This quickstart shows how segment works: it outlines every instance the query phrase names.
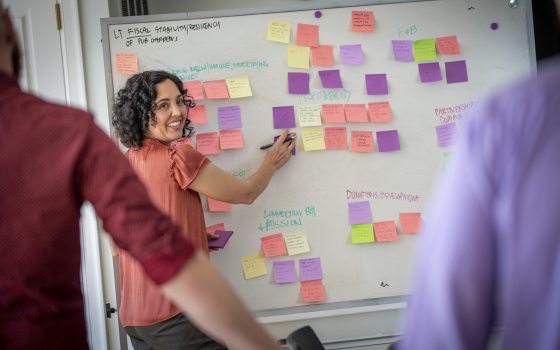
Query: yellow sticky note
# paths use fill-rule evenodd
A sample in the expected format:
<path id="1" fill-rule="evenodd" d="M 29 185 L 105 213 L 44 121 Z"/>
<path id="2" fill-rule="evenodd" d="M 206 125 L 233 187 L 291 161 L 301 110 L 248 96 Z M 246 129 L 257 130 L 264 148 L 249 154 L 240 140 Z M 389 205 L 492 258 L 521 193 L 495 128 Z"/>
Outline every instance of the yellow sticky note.
<path id="1" fill-rule="evenodd" d="M 433 61 L 437 60 L 437 57 L 435 41 L 434 39 L 423 39 L 421 40 L 415 40 L 413 46 L 413 52 L 414 58 L 416 62 Z"/>
<path id="2" fill-rule="evenodd" d="M 267 275 L 267 271 L 265 263 L 263 256 L 259 253 L 254 255 L 244 256 L 241 257 L 241 262 L 244 274 L 244 277 L 246 280 L 262 276 Z"/>
<path id="3" fill-rule="evenodd" d="M 367 223 L 365 224 L 355 224 L 351 225 L 351 229 L 352 243 L 368 243 L 375 242 L 373 227 L 373 223 Z"/>
<path id="4" fill-rule="evenodd" d="M 252 92 L 248 76 L 242 76 L 238 77 L 232 78 L 226 80 L 227 87 L 229 92 L 229 98 L 237 98 L 248 97 L 252 96 Z"/>
<path id="5" fill-rule="evenodd" d="M 300 232 L 296 232 L 284 235 L 287 249 L 290 256 L 295 255 L 306 253 L 310 251 L 310 250 L 306 234 L 302 231 L 298 231 Z"/>
<path id="6" fill-rule="evenodd" d="M 133 53 L 115 53 L 115 71 L 119 73 L 127 74 L 132 75 L 138 73 L 138 59 L 137 54 Z"/>
<path id="7" fill-rule="evenodd" d="M 291 29 L 291 23 L 289 22 L 278 20 L 269 20 L 268 25 L 267 36 L 267 40 L 270 41 L 284 43 L 289 43 L 290 39 Z"/>
<path id="8" fill-rule="evenodd" d="M 324 138 L 324 132 L 323 128 L 307 128 L 301 130 L 302 139 L 305 151 L 310 151 L 325 150 L 326 148 Z"/>
<path id="9" fill-rule="evenodd" d="M 321 126 L 321 105 L 302 105 L 297 107 L 297 115 L 300 127 L 315 126 Z"/>
<path id="10" fill-rule="evenodd" d="M 288 67 L 293 68 L 298 68 L 309 69 L 310 49 L 309 47 L 292 45 L 288 47 Z"/>

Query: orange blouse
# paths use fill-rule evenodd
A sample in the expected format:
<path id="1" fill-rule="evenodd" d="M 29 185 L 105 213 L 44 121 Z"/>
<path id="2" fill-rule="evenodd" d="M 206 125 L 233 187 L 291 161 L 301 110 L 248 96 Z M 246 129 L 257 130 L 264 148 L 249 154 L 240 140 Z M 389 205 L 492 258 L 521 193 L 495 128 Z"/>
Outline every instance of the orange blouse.
<path id="1" fill-rule="evenodd" d="M 203 167 L 211 162 L 206 157 L 197 151 L 184 139 L 173 142 L 169 145 L 153 139 L 145 139 L 141 148 L 132 148 L 127 151 L 126 156 L 139 177 L 147 188 L 151 199 L 156 206 L 170 217 L 181 229 L 194 246 L 208 253 L 208 249 L 204 217 L 199 194 L 188 187 Z M 173 317 L 181 312 L 161 293 L 159 288 L 146 276 L 140 265 L 127 253 L 119 250 L 121 302 L 119 310 L 120 320 L 123 326 L 141 326 L 150 325 Z"/>

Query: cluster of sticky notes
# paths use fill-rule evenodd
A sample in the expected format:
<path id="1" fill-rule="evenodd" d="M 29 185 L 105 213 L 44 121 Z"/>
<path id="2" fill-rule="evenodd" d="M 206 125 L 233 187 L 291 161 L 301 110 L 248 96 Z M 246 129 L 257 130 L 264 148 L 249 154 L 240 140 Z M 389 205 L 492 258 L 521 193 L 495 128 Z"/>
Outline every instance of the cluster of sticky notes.
<path id="1" fill-rule="evenodd" d="M 288 72 L 288 94 L 310 94 L 310 74 L 305 72 Z M 365 76 L 366 90 L 368 95 L 388 95 L 388 83 L 386 74 L 366 74 Z M 343 85 L 339 69 L 333 69 L 331 70 L 320 70 L 318 73 L 323 88 L 343 88 Z"/>
<path id="2" fill-rule="evenodd" d="M 273 280 L 275 284 L 293 283 L 297 282 L 297 274 L 294 260 L 286 260 L 282 261 L 274 261 L 272 269 L 273 273 Z M 299 259 L 300 281 L 305 281 L 322 280 L 323 276 L 320 257 L 313 258 Z"/>
<path id="3" fill-rule="evenodd" d="M 397 231 L 394 221 L 387 221 L 373 222 L 372 213 L 369 201 L 360 201 L 356 202 L 348 202 L 348 210 L 349 220 L 351 227 L 351 241 L 353 244 L 357 244 L 379 242 L 389 242 L 397 240 Z"/>
<path id="4" fill-rule="evenodd" d="M 212 132 L 200 133 L 196 135 L 196 150 L 205 155 L 214 155 L 219 154 L 221 150 L 232 149 L 238 149 L 244 147 L 242 128 L 241 110 L 239 105 L 226 106 L 218 107 L 217 112 L 218 123 L 220 132 Z M 196 125 L 201 124 L 208 124 L 208 118 L 206 110 L 204 105 L 198 105 L 188 110 L 188 117 L 192 123 Z"/>
<path id="5" fill-rule="evenodd" d="M 199 80 L 183 81 L 183 87 L 186 91 L 186 95 L 191 97 L 196 101 L 204 99 L 231 99 L 247 97 L 252 97 L 252 92 L 251 85 L 248 76 L 240 76 L 236 77 L 202 82 Z"/>

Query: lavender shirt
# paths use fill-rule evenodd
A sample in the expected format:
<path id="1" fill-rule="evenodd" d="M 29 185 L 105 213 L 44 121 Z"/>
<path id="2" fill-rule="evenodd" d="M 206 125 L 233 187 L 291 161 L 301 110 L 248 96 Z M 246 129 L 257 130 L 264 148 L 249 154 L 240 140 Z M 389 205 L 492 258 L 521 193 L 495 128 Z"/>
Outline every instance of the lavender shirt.
<path id="1" fill-rule="evenodd" d="M 510 350 L 545 349 L 560 349 L 560 61 L 557 57 L 539 76 L 519 83 L 481 104 L 465 124 L 455 150 L 453 160 L 442 180 L 426 219 L 413 287 L 405 322 L 404 339 L 398 349 L 433 350 L 485 349 L 492 326 L 499 325 L 503 330 L 502 348 Z"/>

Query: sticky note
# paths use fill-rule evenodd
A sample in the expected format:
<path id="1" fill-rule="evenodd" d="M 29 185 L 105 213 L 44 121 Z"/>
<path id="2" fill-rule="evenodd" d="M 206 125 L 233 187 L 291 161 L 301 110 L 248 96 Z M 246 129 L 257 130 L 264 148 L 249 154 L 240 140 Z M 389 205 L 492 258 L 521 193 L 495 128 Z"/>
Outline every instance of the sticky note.
<path id="1" fill-rule="evenodd" d="M 373 139 L 373 133 L 370 131 L 360 131 L 353 130 L 351 133 L 351 148 L 352 152 L 366 153 L 370 153 L 374 152 Z"/>
<path id="2" fill-rule="evenodd" d="M 183 87 L 186 91 L 186 95 L 191 97 L 197 100 L 205 99 L 202 84 L 200 80 L 193 80 L 191 81 L 187 81 L 183 82 Z"/>
<path id="3" fill-rule="evenodd" d="M 340 71 L 337 69 L 335 70 L 328 70 L 318 71 L 319 75 L 323 88 L 341 88 L 343 87 L 340 75 Z"/>
<path id="4" fill-rule="evenodd" d="M 385 131 L 379 131 L 376 133 L 378 148 L 379 152 L 388 152 L 400 150 L 400 144 L 398 132 L 397 130 L 389 130 Z"/>
<path id="5" fill-rule="evenodd" d="M 261 237 L 261 243 L 263 252 L 265 257 L 283 256 L 288 254 L 286 246 L 283 235 L 281 233 L 270 235 Z"/>
<path id="6" fill-rule="evenodd" d="M 229 203 L 223 202 L 209 197 L 207 198 L 208 206 L 208 211 L 213 212 L 227 212 L 231 210 L 231 204 Z"/>
<path id="7" fill-rule="evenodd" d="M 312 151 L 325 150 L 326 148 L 324 138 L 324 132 L 323 128 L 306 128 L 301 130 L 301 135 L 304 148 L 305 151 Z"/>
<path id="8" fill-rule="evenodd" d="M 312 281 L 307 281 L 301 282 L 301 286 L 300 288 L 303 300 L 305 303 L 320 302 L 326 300 L 325 295 L 324 287 L 322 281 L 323 280 L 314 280 Z"/>
<path id="9" fill-rule="evenodd" d="M 367 95 L 388 95 L 388 85 L 387 78 L 386 74 L 366 74 L 365 76 Z"/>
<path id="10" fill-rule="evenodd" d="M 230 78 L 226 79 L 226 82 L 230 98 L 239 98 L 248 97 L 252 96 L 252 92 L 248 76 L 238 76 L 240 77 Z"/>
<path id="11" fill-rule="evenodd" d="M 242 128 L 241 114 L 240 105 L 232 105 L 228 106 L 218 107 L 217 111 L 218 115 L 218 119 L 219 129 L 221 130 L 238 129 Z"/>
<path id="12" fill-rule="evenodd" d="M 367 123 L 368 121 L 367 112 L 364 104 L 345 104 L 344 107 L 345 115 L 347 122 L 363 123 Z"/>
<path id="13" fill-rule="evenodd" d="M 372 218 L 371 209 L 369 201 L 359 201 L 357 202 L 349 202 L 348 205 L 349 220 L 350 224 L 355 224 L 370 223 L 373 221 Z"/>
<path id="14" fill-rule="evenodd" d="M 345 113 L 343 104 L 322 104 L 322 115 L 324 123 L 346 123 Z"/>
<path id="15" fill-rule="evenodd" d="M 413 54 L 416 62 L 434 61 L 437 60 L 436 48 L 434 39 L 424 39 L 420 40 L 415 40 L 413 44 Z"/>
<path id="16" fill-rule="evenodd" d="M 207 114 L 205 106 L 206 105 L 198 104 L 195 107 L 189 108 L 188 113 L 188 117 L 192 124 L 197 125 L 207 124 L 208 122 Z"/>
<path id="17" fill-rule="evenodd" d="M 467 82 L 468 80 L 466 61 L 462 60 L 460 61 L 445 62 L 446 78 L 448 84 L 455 83 L 463 82 Z"/>
<path id="18" fill-rule="evenodd" d="M 421 228 L 421 213 L 400 213 L 400 219 L 401 231 L 404 233 L 418 233 Z"/>
<path id="19" fill-rule="evenodd" d="M 267 271 L 264 259 L 259 253 L 254 255 L 244 256 L 241 257 L 241 262 L 243 270 L 244 276 L 246 280 L 262 276 L 267 275 Z"/>
<path id="20" fill-rule="evenodd" d="M 334 66 L 334 56 L 333 51 L 334 47 L 331 45 L 320 45 L 317 47 L 311 47 L 311 58 L 313 66 Z"/>
<path id="21" fill-rule="evenodd" d="M 352 45 L 340 45 L 340 55 L 342 63 L 348 65 L 360 65 L 364 63 L 364 58 L 362 50 L 361 44 L 356 44 Z"/>
<path id="22" fill-rule="evenodd" d="M 211 248 L 220 249 L 224 248 L 226 244 L 229 240 L 232 235 L 233 235 L 233 231 L 221 230 L 216 230 L 214 233 L 220 237 L 216 238 L 209 238 L 208 241 L 208 247 Z"/>
<path id="23" fill-rule="evenodd" d="M 347 132 L 346 127 L 327 127 L 324 129 L 325 137 L 325 145 L 327 150 L 346 149 L 348 148 L 347 139 Z"/>
<path id="24" fill-rule="evenodd" d="M 352 11 L 352 32 L 374 32 L 374 15 L 372 11 Z"/>
<path id="25" fill-rule="evenodd" d="M 289 94 L 310 94 L 309 83 L 309 73 L 301 72 L 288 72 L 288 90 Z"/>
<path id="26" fill-rule="evenodd" d="M 288 252 L 290 256 L 306 253 L 310 251 L 306 234 L 302 231 L 286 234 L 284 238 Z"/>
<path id="27" fill-rule="evenodd" d="M 238 149 L 244 147 L 242 131 L 240 130 L 220 130 L 220 149 Z"/>
<path id="28" fill-rule="evenodd" d="M 225 80 L 217 80 L 213 81 L 204 81 L 203 85 L 205 92 L 206 97 L 209 99 L 225 99 L 229 98 L 228 88 Z"/>
<path id="29" fill-rule="evenodd" d="M 298 23 L 297 25 L 296 44 L 300 46 L 317 47 L 319 46 L 319 26 L 317 25 L 304 24 Z"/>
<path id="30" fill-rule="evenodd" d="M 429 63 L 419 63 L 418 66 L 420 78 L 420 81 L 423 83 L 433 82 L 442 80 L 442 76 L 439 64 L 438 62 L 431 62 Z"/>
<path id="31" fill-rule="evenodd" d="M 196 134 L 196 149 L 201 153 L 207 155 L 220 154 L 219 141 L 219 136 L 217 132 L 209 132 L 207 133 L 200 133 Z"/>
<path id="32" fill-rule="evenodd" d="M 297 115 L 300 127 L 315 126 L 321 126 L 321 109 L 320 105 L 301 105 L 297 107 Z"/>
<path id="33" fill-rule="evenodd" d="M 296 126 L 295 119 L 295 112 L 293 106 L 282 106 L 278 107 L 273 107 L 273 124 L 275 129 L 280 129 L 293 128 Z"/>
<path id="34" fill-rule="evenodd" d="M 456 123 L 449 123 L 447 124 L 439 125 L 435 127 L 436 131 L 437 139 L 438 146 L 443 147 L 448 147 L 451 145 L 456 132 Z"/>
<path id="35" fill-rule="evenodd" d="M 320 258 L 315 258 L 299 259 L 300 279 L 302 281 L 320 280 L 324 278 L 323 277 Z"/>
<path id="36" fill-rule="evenodd" d="M 270 41 L 284 43 L 288 44 L 290 40 L 291 28 L 291 23 L 286 21 L 278 20 L 269 20 L 268 23 L 267 36 L 267 40 Z"/>
<path id="37" fill-rule="evenodd" d="M 413 40 L 392 40 L 393 54 L 395 61 L 404 62 L 414 62 L 413 49 Z"/>
<path id="38" fill-rule="evenodd" d="M 358 243 L 371 243 L 375 241 L 373 230 L 373 223 L 365 223 L 363 224 L 355 224 L 351 225 L 351 242 L 355 244 Z"/>
<path id="39" fill-rule="evenodd" d="M 389 101 L 384 101 L 382 102 L 372 102 L 368 103 L 368 110 L 371 123 L 388 123 L 392 121 L 392 114 L 390 106 Z"/>
<path id="40" fill-rule="evenodd" d="M 438 54 L 457 55 L 461 53 L 458 41 L 456 36 L 454 34 L 453 36 L 439 37 L 436 38 L 436 44 Z"/>
<path id="41" fill-rule="evenodd" d="M 397 234 L 396 227 L 394 221 L 383 221 L 381 222 L 374 222 L 373 226 L 375 237 L 376 242 L 388 242 L 397 240 Z"/>
<path id="42" fill-rule="evenodd" d="M 120 73 L 131 75 L 138 73 L 138 58 L 136 53 L 115 53 L 115 72 Z"/>
<path id="43" fill-rule="evenodd" d="M 206 231 L 209 232 L 213 233 L 217 230 L 225 230 L 225 226 L 224 223 L 219 223 L 217 224 L 216 224 L 209 226 L 206 227 Z"/>
<path id="44" fill-rule="evenodd" d="M 273 264 L 272 271 L 274 283 L 278 284 L 289 283 L 295 283 L 297 280 L 295 265 L 295 261 L 291 260 L 286 261 L 274 261 Z"/>
<path id="45" fill-rule="evenodd" d="M 290 45 L 288 48 L 288 67 L 292 68 L 296 68 L 309 69 L 310 49 L 309 47 L 301 46 Z"/>

